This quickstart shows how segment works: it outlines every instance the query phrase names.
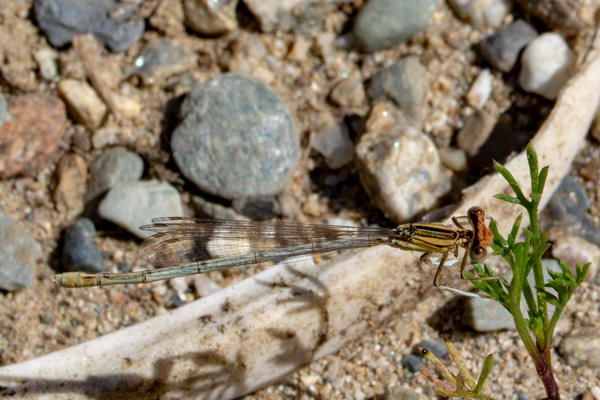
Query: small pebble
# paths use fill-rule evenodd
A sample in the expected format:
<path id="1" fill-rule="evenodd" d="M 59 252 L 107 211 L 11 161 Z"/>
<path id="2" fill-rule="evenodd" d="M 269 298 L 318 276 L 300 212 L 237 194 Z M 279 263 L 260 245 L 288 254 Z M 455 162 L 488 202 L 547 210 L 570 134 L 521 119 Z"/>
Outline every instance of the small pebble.
<path id="1" fill-rule="evenodd" d="M 146 45 L 135 60 L 134 67 L 130 67 L 131 73 L 141 76 L 144 84 L 148 85 L 165 82 L 168 77 L 185 72 L 197 67 L 198 63 L 198 56 L 190 49 L 175 41 L 153 41 Z"/>
<path id="2" fill-rule="evenodd" d="M 3 124 L 8 117 L 8 109 L 6 101 L 4 96 L 2 92 L 0 92 L 0 128 L 1 128 Z"/>
<path id="3" fill-rule="evenodd" d="M 416 129 L 405 126 L 401 126 L 386 134 L 378 134 L 370 133 L 363 135 L 356 148 L 356 160 L 362 184 L 373 201 L 392 221 L 399 222 L 409 220 L 419 213 L 429 209 L 443 195 L 451 188 L 450 172 L 442 166 L 437 150 L 430 138 Z"/>
<path id="4" fill-rule="evenodd" d="M 57 92 L 67 105 L 69 110 L 69 114 L 78 122 L 84 125 L 89 129 L 93 129 L 99 127 L 105 116 L 107 111 L 107 107 L 102 100 L 91 86 L 85 82 L 71 79 L 65 79 L 60 82 L 57 87 Z"/>
<path id="5" fill-rule="evenodd" d="M 467 102 L 474 108 L 478 110 L 482 108 L 489 98 L 492 92 L 492 79 L 490 71 L 487 69 L 483 69 L 480 73 L 471 86 L 466 96 Z"/>
<path id="6" fill-rule="evenodd" d="M 365 124 L 365 131 L 374 133 L 391 131 L 396 125 L 408 125 L 408 121 L 402 111 L 389 102 L 383 101 L 378 101 L 372 106 L 367 120 Z"/>
<path id="7" fill-rule="evenodd" d="M 153 218 L 169 216 L 183 216 L 183 207 L 180 196 L 176 189 L 168 183 L 155 180 L 130 182 L 121 183 L 111 189 L 100 204 L 98 212 L 101 217 L 125 229 L 140 238 L 145 239 L 154 233 L 140 230 L 139 226 L 150 224 Z"/>
<path id="8" fill-rule="evenodd" d="M 56 179 L 57 183 L 53 195 L 56 206 L 59 211 L 79 212 L 83 206 L 83 197 L 85 190 L 85 185 L 87 177 L 87 165 L 83 157 L 77 154 L 67 154 L 60 159 L 56 173 Z"/>
<path id="9" fill-rule="evenodd" d="M 346 107 L 357 107 L 363 105 L 366 97 L 362 81 L 361 75 L 359 71 L 354 71 L 349 74 L 347 78 L 343 79 L 335 85 L 330 95 L 332 101 L 341 106 Z"/>
<path id="10" fill-rule="evenodd" d="M 441 162 L 448 168 L 456 172 L 465 171 L 468 165 L 467 162 L 467 157 L 464 151 L 460 149 L 450 147 L 447 147 L 439 149 L 439 154 Z"/>
<path id="11" fill-rule="evenodd" d="M 357 41 L 362 50 L 369 52 L 390 48 L 400 43 L 407 41 L 419 33 L 425 30 L 439 4 L 438 0 L 370 0 L 363 5 L 359 11 L 355 21 L 353 31 Z"/>
<path id="12" fill-rule="evenodd" d="M 367 92 L 371 101 L 390 101 L 402 111 L 409 123 L 419 126 L 422 116 L 422 105 L 424 100 L 426 87 L 425 73 L 425 69 L 416 57 L 410 56 L 402 59 L 385 69 L 374 74 L 368 85 Z"/>
<path id="13" fill-rule="evenodd" d="M 481 52 L 484 58 L 493 66 L 503 72 L 508 72 L 515 66 L 519 54 L 526 45 L 537 36 L 536 30 L 528 23 L 522 19 L 518 19 L 500 31 L 485 38 L 481 43 Z"/>
<path id="14" fill-rule="evenodd" d="M 116 147 L 106 151 L 94 159 L 90 165 L 90 174 L 85 195 L 85 201 L 86 203 L 93 199 L 103 196 L 109 189 L 120 183 L 137 181 L 141 178 L 144 168 L 144 163 L 141 157 L 123 147 Z"/>
<path id="15" fill-rule="evenodd" d="M 116 93 L 112 93 L 112 98 L 116 111 L 122 116 L 126 118 L 133 118 L 139 115 L 142 109 L 142 105 L 140 102 L 133 98 L 125 96 Z"/>
<path id="16" fill-rule="evenodd" d="M 228 199 L 261 195 L 275 195 L 285 188 L 299 158 L 300 146 L 291 115 L 277 94 L 260 81 L 234 74 L 224 74 L 216 77 L 195 89 L 189 94 L 182 107 L 183 120 L 172 136 L 171 145 L 175 161 L 184 175 L 201 189 L 211 194 Z"/>
<path id="17" fill-rule="evenodd" d="M 216 36 L 223 35 L 236 30 L 238 26 L 235 12 L 238 0 L 215 0 L 211 1 L 195 0 L 183 0 L 183 8 L 185 16 L 185 23 L 188 27 L 201 34 L 205 35 Z"/>
<path id="18" fill-rule="evenodd" d="M 248 217 L 253 220 L 267 220 L 279 217 L 280 215 L 279 205 L 276 199 L 272 196 L 255 196 L 253 197 L 246 197 L 233 200 L 232 207 L 237 213 Z"/>
<path id="19" fill-rule="evenodd" d="M 493 27 L 499 27 L 504 19 L 511 10 L 512 4 L 512 0 L 448 0 L 450 6 L 459 17 L 462 20 L 468 23 L 475 28 L 478 29 L 488 26 Z"/>
<path id="20" fill-rule="evenodd" d="M 401 363 L 403 368 L 405 368 L 414 373 L 420 371 L 420 365 L 426 365 L 427 362 L 425 358 L 419 355 L 412 354 L 406 355 L 408 356 L 403 357 Z"/>
<path id="21" fill-rule="evenodd" d="M 0 128 L 0 178 L 6 178 L 17 175 L 33 176 L 55 162 L 57 152 L 60 148 L 66 129 L 66 111 L 63 102 L 55 97 L 40 95 L 24 95 L 13 99 L 8 113 L 13 117 L 5 121 Z"/>
<path id="22" fill-rule="evenodd" d="M 198 216 L 211 218 L 216 219 L 237 219 L 238 215 L 232 208 L 228 207 L 222 205 L 217 203 L 211 202 L 199 196 L 192 196 L 192 205 L 195 211 Z"/>
<path id="23" fill-rule="evenodd" d="M 0 289 L 8 291 L 15 291 L 31 287 L 35 276 L 37 262 L 42 256 L 42 252 L 41 247 L 37 241 L 22 227 L 8 217 L 5 213 L 0 212 Z"/>
<path id="24" fill-rule="evenodd" d="M 600 248 L 590 243 L 584 239 L 576 236 L 565 236 L 555 241 L 552 246 L 552 256 L 557 259 L 565 262 L 569 267 L 574 275 L 576 271 L 575 269 L 576 263 L 579 263 L 580 267 L 587 263 L 591 263 L 586 278 L 587 282 L 592 282 L 596 277 L 600 260 Z"/>
<path id="25" fill-rule="evenodd" d="M 211 279 L 205 274 L 199 274 L 194 277 L 194 286 L 196 293 L 199 297 L 205 297 L 209 295 L 217 292 L 222 289 L 216 282 Z"/>
<path id="26" fill-rule="evenodd" d="M 463 316 L 463 323 L 477 332 L 488 332 L 506 329 L 515 329 L 514 320 L 508 311 L 499 303 L 495 301 L 486 299 L 468 298 L 466 302 L 465 309 Z"/>
<path id="27" fill-rule="evenodd" d="M 86 218 L 82 218 L 77 221 L 66 230 L 61 260 L 63 264 L 62 267 L 65 271 L 104 272 L 106 268 L 101 252 L 93 240 L 96 232 L 93 222 Z"/>
<path id="28" fill-rule="evenodd" d="M 284 1 L 278 0 L 244 0 L 244 3 L 257 20 L 262 32 L 272 32 L 276 30 L 280 30 L 284 31 L 289 29 L 293 23 L 294 14 L 301 15 L 302 11 L 297 8 L 303 6 L 304 0 L 288 0 Z"/>
<path id="29" fill-rule="evenodd" d="M 567 337 L 563 339 L 559 346 L 558 351 L 567 364 L 575 368 L 581 367 L 592 368 L 596 368 L 600 367 L 600 338 L 597 327 L 591 327 L 576 328 L 571 331 Z"/>
<path id="30" fill-rule="evenodd" d="M 48 81 L 53 79 L 58 76 L 58 67 L 57 63 L 58 55 L 56 51 L 50 48 L 46 48 L 38 51 L 34 54 L 34 58 L 38 65 L 40 76 L 44 79 Z"/>
<path id="31" fill-rule="evenodd" d="M 422 393 L 417 392 L 415 389 L 398 386 L 393 386 L 395 387 L 387 388 L 383 396 L 383 400 L 428 400 L 429 398 Z"/>
<path id="32" fill-rule="evenodd" d="M 311 193 L 307 198 L 306 202 L 302 205 L 302 212 L 307 215 L 314 217 L 320 216 L 321 212 L 321 206 L 319 201 L 319 197 L 318 193 Z"/>
<path id="33" fill-rule="evenodd" d="M 119 13 L 119 18 L 110 18 L 119 3 L 112 0 L 89 0 L 85 1 L 69 0 L 35 0 L 33 8 L 36 20 L 51 45 L 58 47 L 62 47 L 70 43 L 74 35 L 80 35 L 84 33 L 93 33 L 97 40 L 112 51 L 118 52 L 128 49 L 141 38 L 145 28 L 144 19 L 131 20 L 137 10 L 132 7 L 129 11 L 129 15 Z"/>
<path id="34" fill-rule="evenodd" d="M 442 359 L 448 355 L 448 350 L 443 340 L 425 340 L 418 343 L 417 347 L 425 348 L 433 353 L 437 358 Z"/>
<path id="35" fill-rule="evenodd" d="M 497 121 L 496 117 L 484 110 L 478 110 L 465 120 L 464 125 L 457 135 L 457 144 L 460 149 L 464 151 L 467 155 L 472 156 L 476 155 L 484 144 L 488 139 Z"/>
<path id="36" fill-rule="evenodd" d="M 561 89 L 574 72 L 576 60 L 576 55 L 568 46 L 564 39 L 557 33 L 548 32 L 541 35 L 530 42 L 523 53 L 519 84 L 525 91 L 535 93 L 551 100 L 555 99 Z"/>
<path id="37" fill-rule="evenodd" d="M 342 123 L 328 126 L 319 132 L 311 142 L 311 146 L 323 156 L 328 167 L 332 169 L 338 169 L 352 161 L 354 152 L 354 145 L 350 139 L 348 129 Z"/>

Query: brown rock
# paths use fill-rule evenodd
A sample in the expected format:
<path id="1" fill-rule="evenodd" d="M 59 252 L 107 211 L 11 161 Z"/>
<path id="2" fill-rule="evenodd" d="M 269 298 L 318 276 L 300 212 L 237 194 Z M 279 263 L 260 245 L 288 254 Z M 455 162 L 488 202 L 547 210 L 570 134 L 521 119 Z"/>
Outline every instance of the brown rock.
<path id="1" fill-rule="evenodd" d="M 58 99 L 54 97 L 39 95 L 25 95 L 15 99 L 9 108 L 10 118 L 0 127 L 0 178 L 6 178 L 18 175 L 33 176 L 51 164 L 54 160 L 66 127 L 66 113 L 64 104 Z"/>
<path id="2" fill-rule="evenodd" d="M 57 185 L 54 191 L 54 200 L 59 211 L 69 210 L 70 211 L 80 211 L 83 207 L 83 198 L 85 190 L 85 185 L 87 177 L 87 166 L 85 160 L 80 156 L 76 154 L 66 154 L 59 162 L 57 170 Z"/>

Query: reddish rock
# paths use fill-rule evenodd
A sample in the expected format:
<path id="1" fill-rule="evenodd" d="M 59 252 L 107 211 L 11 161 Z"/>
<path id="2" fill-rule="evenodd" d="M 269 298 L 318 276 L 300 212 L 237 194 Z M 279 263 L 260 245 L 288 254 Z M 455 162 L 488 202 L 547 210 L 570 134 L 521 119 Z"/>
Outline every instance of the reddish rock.
<path id="1" fill-rule="evenodd" d="M 16 98 L 9 107 L 10 118 L 0 127 L 0 178 L 6 178 L 18 175 L 33 176 L 55 161 L 55 157 L 66 128 L 66 113 L 64 104 L 58 98 L 40 95 L 27 95 Z"/>

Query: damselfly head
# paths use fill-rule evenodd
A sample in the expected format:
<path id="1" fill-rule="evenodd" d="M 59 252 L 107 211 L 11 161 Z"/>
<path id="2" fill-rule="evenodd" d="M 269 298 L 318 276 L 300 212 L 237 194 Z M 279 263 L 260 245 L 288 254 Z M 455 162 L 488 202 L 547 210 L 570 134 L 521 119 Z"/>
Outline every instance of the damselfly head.
<path id="1" fill-rule="evenodd" d="M 480 246 L 471 247 L 469 256 L 472 261 L 477 262 L 484 260 L 487 256 L 488 252 L 487 253 L 487 248 L 481 245 L 478 245 Z"/>

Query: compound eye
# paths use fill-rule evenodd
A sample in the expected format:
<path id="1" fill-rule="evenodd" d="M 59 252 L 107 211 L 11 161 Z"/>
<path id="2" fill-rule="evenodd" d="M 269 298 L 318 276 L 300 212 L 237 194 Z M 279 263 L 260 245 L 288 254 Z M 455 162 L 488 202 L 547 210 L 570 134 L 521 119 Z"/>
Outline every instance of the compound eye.
<path id="1" fill-rule="evenodd" d="M 480 261 L 484 259 L 487 255 L 487 249 L 482 246 L 478 246 L 471 249 L 470 256 L 471 260 L 476 261 Z"/>

